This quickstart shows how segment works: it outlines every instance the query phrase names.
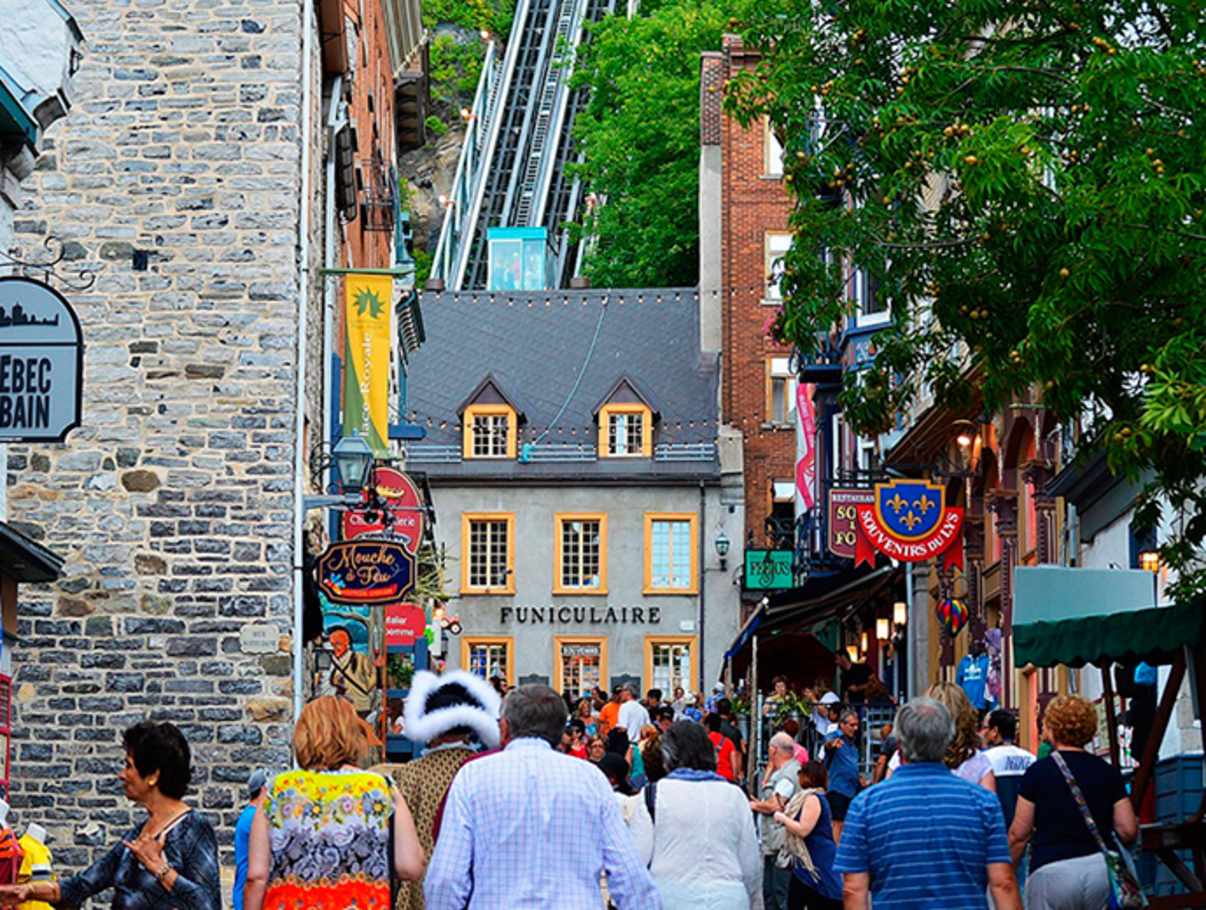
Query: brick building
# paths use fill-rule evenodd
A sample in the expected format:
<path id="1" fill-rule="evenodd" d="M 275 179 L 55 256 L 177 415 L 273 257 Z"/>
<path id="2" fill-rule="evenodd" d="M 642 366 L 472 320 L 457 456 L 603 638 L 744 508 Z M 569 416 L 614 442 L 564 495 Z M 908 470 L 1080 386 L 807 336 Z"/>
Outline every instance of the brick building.
<path id="1" fill-rule="evenodd" d="M 710 312 L 704 313 L 705 336 L 722 351 L 723 370 L 720 409 L 723 423 L 743 440 L 747 541 L 756 546 L 793 547 L 792 535 L 795 445 L 794 375 L 789 362 L 791 350 L 770 337 L 770 327 L 782 304 L 774 264 L 790 245 L 790 198 L 783 179 L 782 147 L 764 124 L 747 128 L 722 113 L 723 85 L 733 74 L 757 64 L 758 53 L 743 46 L 739 36 L 725 35 L 722 50 L 701 55 L 701 293 Z"/>
<path id="2" fill-rule="evenodd" d="M 82 425 L 61 445 L 11 445 L 7 455 L 8 522 L 65 558 L 58 582 L 22 587 L 14 668 L 12 801 L 22 820 L 44 824 L 61 869 L 78 869 L 125 830 L 134 815 L 116 780 L 122 728 L 147 716 L 179 723 L 193 746 L 194 776 L 188 799 L 210 817 L 227 848 L 249 771 L 291 763 L 293 613 L 301 591 L 297 549 L 305 515 L 299 496 L 320 490 L 307 456 L 329 426 L 338 280 L 323 279 L 322 266 L 391 267 L 395 198 L 388 192 L 388 217 L 378 206 L 391 183 L 395 136 L 392 107 L 397 75 L 413 63 L 419 36 L 417 0 L 286 3 L 168 0 L 151 8 L 78 0 L 71 9 L 88 41 L 71 116 L 48 131 L 14 226 L 20 247 L 36 251 L 48 234 L 64 242 L 68 269 L 91 268 L 98 278 L 89 289 L 65 291 L 83 325 L 86 350 Z M 356 125 L 341 145 L 336 136 L 344 124 Z"/>

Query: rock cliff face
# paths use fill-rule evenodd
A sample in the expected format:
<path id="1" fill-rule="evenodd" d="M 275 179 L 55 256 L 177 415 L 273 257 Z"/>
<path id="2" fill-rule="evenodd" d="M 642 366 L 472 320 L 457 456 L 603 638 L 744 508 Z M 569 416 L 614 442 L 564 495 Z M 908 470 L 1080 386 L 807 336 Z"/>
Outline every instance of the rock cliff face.
<path id="1" fill-rule="evenodd" d="M 464 129 L 450 129 L 444 136 L 437 138 L 432 136 L 426 145 L 419 149 L 400 155 L 398 164 L 400 176 L 406 179 L 410 185 L 410 200 L 411 222 L 414 229 L 415 247 L 434 254 L 445 212 L 439 197 L 449 195 L 464 137 Z"/>

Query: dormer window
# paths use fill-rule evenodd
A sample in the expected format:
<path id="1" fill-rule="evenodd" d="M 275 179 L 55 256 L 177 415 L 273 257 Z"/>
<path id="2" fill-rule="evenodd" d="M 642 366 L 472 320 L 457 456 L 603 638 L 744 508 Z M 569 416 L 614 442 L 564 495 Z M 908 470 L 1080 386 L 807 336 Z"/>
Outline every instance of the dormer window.
<path id="1" fill-rule="evenodd" d="M 505 396 L 491 377 L 487 377 L 475 390 L 460 408 L 463 436 L 462 457 L 467 460 L 502 459 L 515 459 L 517 455 L 518 426 L 524 417 Z"/>
<path id="2" fill-rule="evenodd" d="M 599 435 L 599 458 L 650 458 L 652 454 L 655 413 L 648 402 L 627 379 L 621 379 L 595 410 Z"/>

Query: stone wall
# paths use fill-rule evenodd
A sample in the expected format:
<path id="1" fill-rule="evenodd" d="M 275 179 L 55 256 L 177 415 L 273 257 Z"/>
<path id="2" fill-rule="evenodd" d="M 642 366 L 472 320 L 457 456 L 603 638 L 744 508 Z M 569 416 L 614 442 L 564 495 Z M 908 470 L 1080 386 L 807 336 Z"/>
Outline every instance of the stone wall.
<path id="1" fill-rule="evenodd" d="M 120 731 L 146 716 L 178 721 L 194 747 L 195 771 L 190 800 L 209 814 L 227 847 L 249 769 L 288 763 L 294 433 L 301 82 L 301 3 L 272 0 L 73 0 L 71 7 L 88 39 L 75 109 L 51 130 L 17 225 L 19 242 L 33 249 L 49 230 L 66 241 L 72 264 L 100 269 L 89 292 L 68 292 L 84 327 L 86 350 L 84 420 L 66 445 L 12 446 L 8 457 L 9 521 L 66 558 L 65 576 L 57 585 L 21 589 L 21 641 L 15 658 L 13 800 L 23 821 L 37 820 L 48 828 L 60 870 L 77 869 L 118 836 L 134 815 L 114 778 L 121 764 Z M 249 623 L 275 623 L 281 635 L 280 650 L 270 655 L 243 654 L 238 631 Z M 135 270 L 135 251 L 147 251 L 148 267 Z"/>

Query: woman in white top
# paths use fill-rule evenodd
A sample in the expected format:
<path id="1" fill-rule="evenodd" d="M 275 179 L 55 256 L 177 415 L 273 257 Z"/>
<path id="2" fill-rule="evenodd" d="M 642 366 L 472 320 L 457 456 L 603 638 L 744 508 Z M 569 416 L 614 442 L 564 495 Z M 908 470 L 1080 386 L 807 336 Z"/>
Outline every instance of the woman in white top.
<path id="1" fill-rule="evenodd" d="M 661 752 L 669 774 L 653 785 L 653 793 L 633 797 L 630 825 L 639 852 L 661 893 L 665 910 L 762 910 L 762 860 L 749 802 L 740 789 L 717 775 L 715 748 L 701 725 L 688 721 L 677 721 L 661 735 Z"/>
<path id="2" fill-rule="evenodd" d="M 943 682 L 930 687 L 927 696 L 941 703 L 955 720 L 956 734 L 948 749 L 945 763 L 957 776 L 971 783 L 976 783 L 991 791 L 996 792 L 996 781 L 991 762 L 980 749 L 979 724 L 977 714 L 963 690 L 955 683 Z"/>

